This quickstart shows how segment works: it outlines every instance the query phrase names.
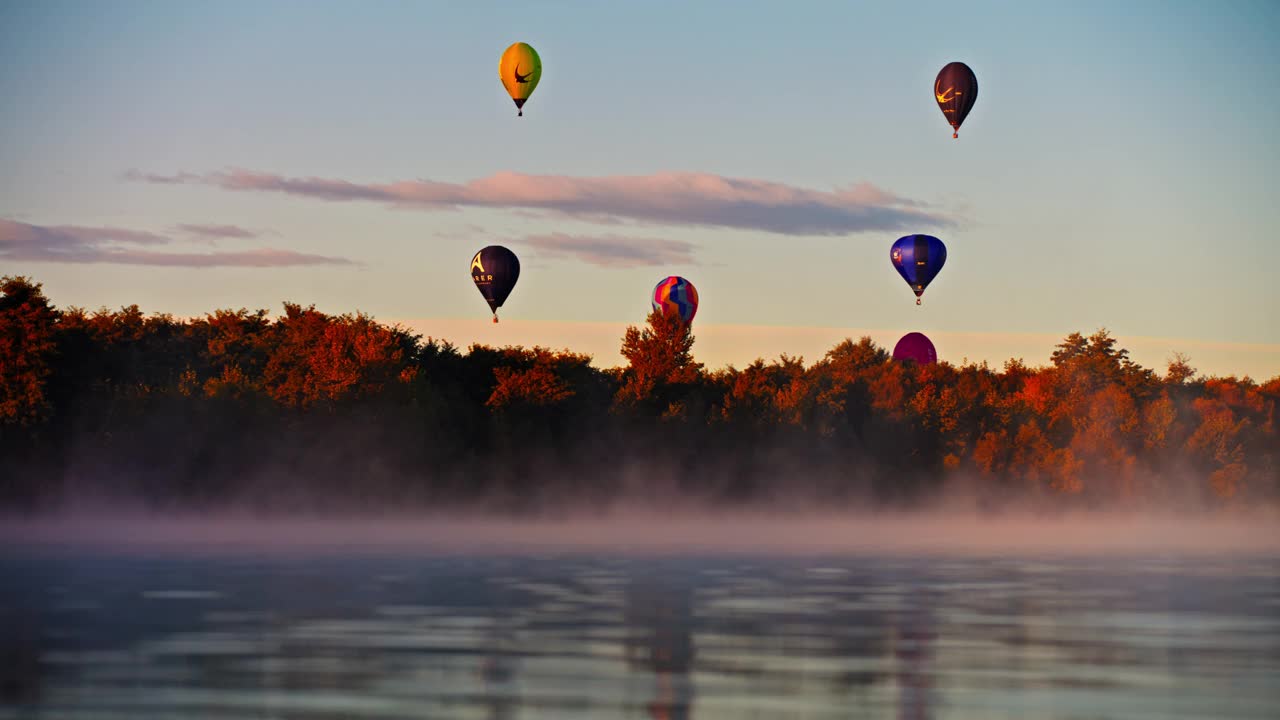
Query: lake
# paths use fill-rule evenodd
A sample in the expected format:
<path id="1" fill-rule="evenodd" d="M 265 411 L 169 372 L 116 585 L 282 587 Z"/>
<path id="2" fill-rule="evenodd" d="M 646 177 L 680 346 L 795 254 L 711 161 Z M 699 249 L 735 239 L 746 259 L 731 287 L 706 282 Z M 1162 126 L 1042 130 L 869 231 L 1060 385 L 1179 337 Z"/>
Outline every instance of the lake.
<path id="1" fill-rule="evenodd" d="M 403 547 L 301 548 L 267 554 L 221 549 L 10 545 L 0 552 L 0 718 L 118 719 L 135 718 L 699 718 L 1274 718 L 1280 715 L 1280 560 L 1273 555 L 886 553 L 789 554 L 499 551 L 412 551 Z"/>

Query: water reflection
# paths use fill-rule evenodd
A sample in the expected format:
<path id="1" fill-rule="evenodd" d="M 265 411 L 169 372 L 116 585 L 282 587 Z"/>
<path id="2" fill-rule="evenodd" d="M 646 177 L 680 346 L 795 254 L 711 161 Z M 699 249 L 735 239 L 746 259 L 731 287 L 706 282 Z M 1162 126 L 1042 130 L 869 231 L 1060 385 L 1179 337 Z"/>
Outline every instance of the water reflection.
<path id="1" fill-rule="evenodd" d="M 96 557 L 89 554 L 16 557 L 0 555 L 0 717 L 105 718 L 213 717 L 301 719 L 439 717 L 504 719 L 588 717 L 690 719 L 796 716 L 818 718 L 1275 718 L 1280 700 L 1280 562 L 1237 559 L 1212 563 L 864 558 L 771 560 L 718 559 L 318 557 L 280 559 Z"/>
<path id="2" fill-rule="evenodd" d="M 690 710 L 693 700 L 693 690 L 689 675 L 694 658 L 692 592 L 687 581 L 649 574 L 632 580 L 628 587 L 624 622 L 627 627 L 625 654 L 628 666 L 634 671 L 652 674 L 653 698 L 646 706 L 649 716 L 657 720 L 685 720 L 690 717 Z"/>
<path id="3" fill-rule="evenodd" d="M 0 664 L 0 707 L 11 706 L 32 705 L 38 701 L 41 684 L 40 643 L 43 634 L 38 615 L 25 608 L 5 608 L 0 614 Z"/>
<path id="4" fill-rule="evenodd" d="M 906 605 L 896 616 L 894 631 L 894 654 L 897 668 L 896 681 L 899 688 L 898 719 L 903 720 L 926 720 L 933 717 L 932 707 L 934 702 L 933 675 L 933 643 L 937 637 L 934 626 L 934 620 L 930 610 L 931 600 L 924 591 L 918 589 L 909 596 Z"/>
<path id="5" fill-rule="evenodd" d="M 485 632 L 485 651 L 478 670 L 483 683 L 483 696 L 489 720 L 509 720 L 517 716 L 519 691 L 516 682 L 519 670 L 519 660 L 515 652 L 514 633 L 503 617 L 495 617 L 491 628 Z"/>

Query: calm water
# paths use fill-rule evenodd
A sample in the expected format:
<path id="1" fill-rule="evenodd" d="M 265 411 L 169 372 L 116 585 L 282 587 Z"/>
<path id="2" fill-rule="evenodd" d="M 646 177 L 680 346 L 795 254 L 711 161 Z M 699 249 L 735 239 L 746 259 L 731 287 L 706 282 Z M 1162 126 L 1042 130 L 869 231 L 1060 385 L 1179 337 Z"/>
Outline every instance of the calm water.
<path id="1" fill-rule="evenodd" d="M 414 557 L 405 552 L 342 557 L 299 552 L 273 558 L 8 551 L 0 552 L 0 718 L 700 718 L 1280 718 L 1280 560 L 1182 560 L 845 557 L 786 558 Z"/>

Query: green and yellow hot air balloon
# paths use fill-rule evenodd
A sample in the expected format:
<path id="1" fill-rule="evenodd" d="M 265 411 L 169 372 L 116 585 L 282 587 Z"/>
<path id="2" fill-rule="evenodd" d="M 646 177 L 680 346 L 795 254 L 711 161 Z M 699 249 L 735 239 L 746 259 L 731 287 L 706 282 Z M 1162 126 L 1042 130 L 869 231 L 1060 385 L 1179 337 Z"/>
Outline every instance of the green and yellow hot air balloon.
<path id="1" fill-rule="evenodd" d="M 502 55 L 499 67 L 500 80 L 519 110 L 518 115 L 523 116 L 522 108 L 538 84 L 542 73 L 542 64 L 538 54 L 529 44 L 518 42 L 508 47 Z"/>

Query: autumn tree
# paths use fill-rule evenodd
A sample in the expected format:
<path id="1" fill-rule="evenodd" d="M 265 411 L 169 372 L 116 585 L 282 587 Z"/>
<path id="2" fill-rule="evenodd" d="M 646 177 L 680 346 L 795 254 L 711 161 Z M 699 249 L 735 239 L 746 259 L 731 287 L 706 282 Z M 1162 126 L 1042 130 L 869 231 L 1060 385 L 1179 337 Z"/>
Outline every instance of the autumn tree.
<path id="1" fill-rule="evenodd" d="M 1119 384 L 1134 394 L 1141 394 L 1153 390 L 1155 383 L 1155 377 L 1153 372 L 1134 363 L 1130 358 L 1127 350 L 1118 346 L 1118 341 L 1103 327 L 1087 338 L 1078 333 L 1072 333 L 1060 344 L 1051 356 L 1051 362 L 1060 371 L 1068 385 L 1067 392 L 1075 394 L 1092 392 L 1102 386 L 1111 383 Z"/>
<path id="2" fill-rule="evenodd" d="M 827 437 L 842 433 L 860 435 L 871 417 L 873 400 L 871 386 L 879 379 L 891 356 L 865 335 L 856 343 L 847 338 L 828 351 L 807 373 L 802 386 L 793 385 L 782 401 L 783 412 L 792 423 Z M 880 398 L 884 406 L 898 407 L 905 397 L 902 386 L 889 381 L 879 388 L 884 391 Z"/>
<path id="3" fill-rule="evenodd" d="M 1193 379 L 1196 374 L 1195 368 L 1191 366 L 1189 357 L 1181 352 L 1175 352 L 1172 358 L 1168 361 L 1165 379 L 1165 383 L 1171 385 L 1184 385 Z"/>
<path id="4" fill-rule="evenodd" d="M 276 322 L 273 331 L 277 337 L 263 371 L 264 386 L 270 395 L 287 406 L 306 407 L 322 402 L 334 402 L 372 397 L 395 386 L 411 382 L 417 370 L 412 362 L 417 340 L 405 330 L 380 325 L 364 314 L 331 317 L 310 307 L 286 303 L 284 316 Z"/>
<path id="5" fill-rule="evenodd" d="M 28 424 L 40 421 L 47 414 L 49 407 L 46 395 L 46 383 L 50 374 L 51 357 L 56 347 L 55 333 L 58 315 L 43 293 L 41 285 L 21 276 L 6 276 L 0 279 L 0 423 Z"/>
<path id="6" fill-rule="evenodd" d="M 530 349 L 515 347 L 502 350 L 502 364 L 494 368 L 495 385 L 484 405 L 507 423 L 514 423 L 541 435 L 560 432 L 568 428 L 596 421 L 595 414 L 605 404 L 612 393 L 612 385 L 606 375 L 591 365 L 591 356 L 567 351 L 554 352 L 541 346 Z"/>
<path id="7" fill-rule="evenodd" d="M 989 498 L 1034 496 L 1048 503 L 1101 505 L 1188 496 L 1244 506 L 1280 498 L 1280 446 L 1276 422 L 1280 380 L 1204 376 L 1175 353 L 1162 377 L 1137 364 L 1106 329 L 1065 337 L 1042 368 L 1011 360 L 999 370 L 980 364 L 898 362 L 869 338 L 843 340 L 812 365 L 788 356 L 708 373 L 693 357 L 693 334 L 677 317 L 654 314 L 622 338 L 623 367 L 599 368 L 586 355 L 543 348 L 472 346 L 464 350 L 358 314 L 330 315 L 291 302 L 275 320 L 263 310 L 217 310 L 189 321 L 143 311 L 135 304 L 111 310 L 58 309 L 26 278 L 5 277 L 0 286 L 0 506 L 56 496 L 61 488 L 85 482 L 159 503 L 226 502 L 247 494 L 292 508 L 302 499 L 340 498 L 348 502 L 457 501 L 502 495 L 524 508 L 538 496 L 596 498 L 661 481 L 716 502 L 805 496 L 832 503 L 847 496 L 893 502 L 925 499 L 949 478 L 974 477 Z"/>
<path id="8" fill-rule="evenodd" d="M 271 345 L 271 323 L 264 309 L 251 312 L 243 308 L 235 311 L 218 310 L 190 323 L 189 331 L 196 345 L 196 356 L 184 381 L 184 391 L 201 393 L 210 398 L 219 397 L 243 398 L 261 391 L 264 371 Z"/>
<path id="9" fill-rule="evenodd" d="M 693 360 L 692 351 L 694 339 L 690 326 L 676 314 L 665 314 L 655 311 L 647 317 L 647 327 L 641 328 L 629 325 L 624 336 L 621 351 L 628 363 L 623 375 L 623 383 L 615 398 L 616 406 L 668 417 L 686 417 L 689 411 L 688 403 L 702 375 L 702 364 Z"/>
<path id="10" fill-rule="evenodd" d="M 740 433 L 764 433 L 787 423 L 787 413 L 793 405 L 791 397 L 803 387 L 805 372 L 802 358 L 794 358 L 784 354 L 776 360 L 767 364 L 760 358 L 740 371 L 731 369 L 726 372 L 725 379 L 728 386 L 720 411 L 720 418 L 729 423 Z"/>

